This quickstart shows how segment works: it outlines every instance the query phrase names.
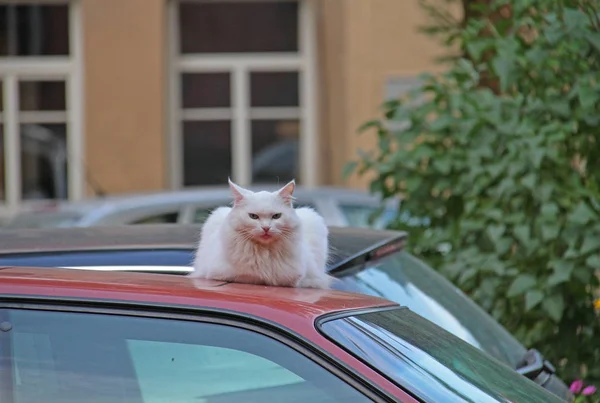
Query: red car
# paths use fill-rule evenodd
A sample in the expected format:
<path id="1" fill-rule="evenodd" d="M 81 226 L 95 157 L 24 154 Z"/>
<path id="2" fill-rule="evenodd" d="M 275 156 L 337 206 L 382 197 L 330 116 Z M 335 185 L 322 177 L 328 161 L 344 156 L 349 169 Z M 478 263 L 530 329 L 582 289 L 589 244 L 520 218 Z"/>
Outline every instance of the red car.
<path id="1" fill-rule="evenodd" d="M 268 287 L 191 279 L 183 276 L 62 269 L 1 267 L 0 272 L 0 403 L 104 403 L 337 402 L 352 403 L 374 401 L 405 402 L 561 402 L 555 396 L 500 362 L 405 308 L 381 298 L 336 291 Z"/>

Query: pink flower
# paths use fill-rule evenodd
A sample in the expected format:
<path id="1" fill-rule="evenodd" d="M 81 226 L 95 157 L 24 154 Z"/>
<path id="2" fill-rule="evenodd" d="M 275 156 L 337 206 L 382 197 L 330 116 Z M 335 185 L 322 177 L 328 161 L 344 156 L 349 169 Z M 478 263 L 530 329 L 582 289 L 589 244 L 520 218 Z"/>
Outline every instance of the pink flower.
<path id="1" fill-rule="evenodd" d="M 569 388 L 572 393 L 578 393 L 582 390 L 583 386 L 583 381 L 581 380 L 575 380 L 570 386 L 570 388 Z"/>
<path id="2" fill-rule="evenodd" d="M 597 390 L 595 386 L 588 386 L 584 388 L 582 392 L 582 395 L 587 396 L 594 394 L 596 391 Z"/>

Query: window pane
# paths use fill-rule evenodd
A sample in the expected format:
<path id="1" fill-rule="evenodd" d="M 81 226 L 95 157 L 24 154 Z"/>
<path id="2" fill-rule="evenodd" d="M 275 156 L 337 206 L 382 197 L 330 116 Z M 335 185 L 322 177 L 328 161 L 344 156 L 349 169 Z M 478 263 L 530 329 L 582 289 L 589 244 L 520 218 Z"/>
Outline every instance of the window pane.
<path id="1" fill-rule="evenodd" d="M 558 398 L 518 373 L 508 366 L 492 358 L 480 350 L 460 340 L 455 336 L 406 308 L 391 309 L 356 315 L 350 318 L 333 320 L 322 325 L 322 330 L 349 351 L 370 364 L 399 385 L 404 385 L 419 398 L 428 402 L 464 402 L 467 395 L 472 402 L 494 402 L 503 401 L 540 403 L 561 402 Z"/>
<path id="2" fill-rule="evenodd" d="M 208 217 L 216 207 L 212 207 L 214 208 L 204 208 L 196 209 L 194 214 L 193 223 L 199 223 L 201 224 L 205 222 Z"/>
<path id="3" fill-rule="evenodd" d="M 78 403 L 84 402 L 103 403 L 179 403 L 196 402 L 257 403 L 261 402 L 320 403 L 348 402 L 359 403 L 371 401 L 325 369 L 283 343 L 251 331 L 229 326 L 198 322 L 98 314 L 18 310 L 8 310 L 8 320 L 13 327 L 7 334 L 9 340 L 0 338 L 0 349 L 4 339 L 12 345 L 12 356 L 8 361 L 13 377 L 8 376 L 15 402 Z"/>
<path id="4" fill-rule="evenodd" d="M 154 215 L 133 221 L 131 224 L 156 224 L 173 223 L 177 223 L 179 212 L 171 212 L 162 214 Z"/>
<path id="5" fill-rule="evenodd" d="M 226 184 L 231 172 L 231 125 L 229 121 L 185 121 L 183 125 L 183 162 L 184 186 L 191 186 L 221 184 Z"/>
<path id="6" fill-rule="evenodd" d="M 252 178 L 253 182 L 263 183 L 284 182 L 294 179 L 298 182 L 299 136 L 299 121 L 289 120 L 257 120 L 252 122 L 251 126 L 252 134 Z"/>
<path id="7" fill-rule="evenodd" d="M 298 2 L 285 2 L 212 2 L 208 3 L 194 2 L 181 2 L 179 6 L 179 29 L 181 53 L 268 52 L 298 51 Z"/>
<path id="8" fill-rule="evenodd" d="M 231 106 L 230 95 L 230 73 L 186 73 L 181 75 L 181 84 L 182 104 L 183 108 L 227 107 Z"/>
<path id="9" fill-rule="evenodd" d="M 14 5 L 0 5 L 0 57 L 8 55 L 8 45 L 9 41 L 8 34 L 8 7 L 14 7 Z"/>
<path id="10" fill-rule="evenodd" d="M 66 110 L 66 104 L 65 81 L 21 81 L 19 84 L 19 99 L 21 111 L 62 111 Z"/>
<path id="11" fill-rule="evenodd" d="M 66 146 L 66 124 L 23 124 L 21 128 L 21 176 L 22 196 L 23 200 L 42 199 L 67 199 L 67 169 Z"/>
<path id="12" fill-rule="evenodd" d="M 467 342 L 481 349 L 493 357 L 516 369 L 526 351 L 513 336 L 489 315 L 430 266 L 404 250 L 366 265 L 364 269 L 346 276 L 334 284 L 334 288 L 346 291 L 378 296 L 401 304 Z"/>
<path id="13" fill-rule="evenodd" d="M 0 201 L 5 201 L 5 191 L 6 193 L 5 184 L 5 148 L 4 144 L 3 125 L 4 124 L 0 123 Z"/>
<path id="14" fill-rule="evenodd" d="M 69 6 L 65 4 L 57 5 L 25 4 L 5 4 L 0 6 L 0 56 L 32 56 L 55 55 L 69 55 Z"/>
<path id="15" fill-rule="evenodd" d="M 256 107 L 260 107 L 283 106 L 287 107 L 299 105 L 299 76 L 298 72 L 257 72 L 251 74 L 250 78 L 251 88 L 251 106 Z"/>

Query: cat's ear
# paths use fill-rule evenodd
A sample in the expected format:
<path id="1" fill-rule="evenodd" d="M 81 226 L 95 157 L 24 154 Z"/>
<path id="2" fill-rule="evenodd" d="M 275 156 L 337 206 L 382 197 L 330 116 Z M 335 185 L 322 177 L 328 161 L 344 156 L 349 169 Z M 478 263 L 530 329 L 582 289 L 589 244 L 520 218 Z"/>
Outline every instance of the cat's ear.
<path id="1" fill-rule="evenodd" d="M 246 195 L 247 195 L 248 191 L 240 186 L 235 184 L 230 178 L 228 178 L 229 186 L 232 192 L 234 200 L 234 205 L 239 205 L 243 200 Z"/>
<path id="2" fill-rule="evenodd" d="M 290 206 L 292 205 L 293 197 L 293 193 L 295 189 L 295 180 L 292 180 L 278 191 L 277 193 L 283 200 L 285 204 Z"/>

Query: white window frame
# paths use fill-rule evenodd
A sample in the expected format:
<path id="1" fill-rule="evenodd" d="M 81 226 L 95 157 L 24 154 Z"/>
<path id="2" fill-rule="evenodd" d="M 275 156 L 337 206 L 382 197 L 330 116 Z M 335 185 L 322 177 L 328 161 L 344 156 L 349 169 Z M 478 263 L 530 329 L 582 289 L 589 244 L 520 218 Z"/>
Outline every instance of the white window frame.
<path id="1" fill-rule="evenodd" d="M 41 203 L 37 201 L 21 201 L 21 190 L 20 123 L 65 123 L 67 127 L 67 179 L 69 200 L 81 200 L 84 195 L 83 154 L 84 156 L 83 131 L 83 40 L 81 21 L 81 0 L 0 0 L 1 5 L 20 3 L 25 4 L 65 4 L 69 6 L 69 56 L 9 57 L 0 57 L 0 79 L 3 84 L 3 99 L 4 111 L 0 113 L 0 123 L 4 128 L 5 194 L 5 201 L 0 201 L 0 215 L 13 214 L 23 205 Z M 66 111 L 37 111 L 19 112 L 19 81 L 65 81 Z"/>
<path id="2" fill-rule="evenodd" d="M 315 0 L 297 0 L 299 7 L 299 48 L 298 52 L 262 53 L 230 53 L 181 55 L 178 34 L 178 0 L 170 0 L 168 4 L 168 67 L 170 79 L 168 85 L 168 161 L 170 185 L 174 189 L 183 188 L 182 121 L 186 119 L 199 120 L 230 119 L 232 129 L 232 179 L 242 186 L 248 186 L 251 182 L 251 119 L 300 119 L 300 179 L 304 187 L 313 187 L 317 185 L 320 159 L 318 155 L 318 100 L 316 88 L 318 89 L 316 39 L 316 11 Z M 231 86 L 231 108 L 201 108 L 183 111 L 181 104 L 181 73 L 217 73 L 230 73 Z M 299 73 L 299 107 L 250 107 L 250 98 L 249 72 L 265 72 L 277 72 L 294 71 Z M 263 1 L 297 1 L 295 0 L 259 0 Z M 214 0 L 195 0 L 199 2 L 206 2 Z"/>

